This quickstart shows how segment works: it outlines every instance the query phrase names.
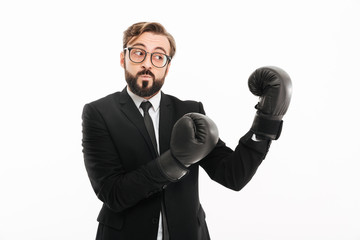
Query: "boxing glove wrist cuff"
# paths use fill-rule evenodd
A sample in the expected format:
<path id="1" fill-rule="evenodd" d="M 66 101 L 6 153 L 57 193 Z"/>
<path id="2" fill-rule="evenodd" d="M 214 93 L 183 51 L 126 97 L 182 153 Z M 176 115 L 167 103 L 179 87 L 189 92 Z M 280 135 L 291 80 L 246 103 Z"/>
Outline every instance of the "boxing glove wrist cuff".
<path id="1" fill-rule="evenodd" d="M 190 171 L 184 166 L 172 155 L 170 150 L 168 150 L 156 159 L 156 163 L 157 162 L 160 169 L 163 174 L 169 181 L 174 182 L 178 181 L 180 179 L 184 176 Z"/>
<path id="2" fill-rule="evenodd" d="M 256 113 L 251 129 L 251 131 L 256 134 L 256 136 L 260 139 L 266 139 L 277 140 L 280 136 L 282 128 L 283 122 L 282 120 L 271 120 L 257 114 Z"/>

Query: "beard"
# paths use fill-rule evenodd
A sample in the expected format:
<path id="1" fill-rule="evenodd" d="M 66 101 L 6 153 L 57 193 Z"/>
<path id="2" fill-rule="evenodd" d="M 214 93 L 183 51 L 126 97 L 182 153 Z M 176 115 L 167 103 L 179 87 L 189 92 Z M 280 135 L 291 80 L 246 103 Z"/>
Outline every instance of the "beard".
<path id="1" fill-rule="evenodd" d="M 165 73 L 162 78 L 156 79 L 154 74 L 149 70 L 145 70 L 138 72 L 135 76 L 128 72 L 125 67 L 125 78 L 128 85 L 131 91 L 135 94 L 141 97 L 150 97 L 154 95 L 158 92 L 159 92 L 162 87 L 164 83 L 165 77 Z M 152 78 L 153 83 L 152 83 L 151 87 L 148 87 L 149 83 L 148 81 L 142 81 L 144 82 L 138 84 L 138 77 L 142 75 L 150 75 Z"/>

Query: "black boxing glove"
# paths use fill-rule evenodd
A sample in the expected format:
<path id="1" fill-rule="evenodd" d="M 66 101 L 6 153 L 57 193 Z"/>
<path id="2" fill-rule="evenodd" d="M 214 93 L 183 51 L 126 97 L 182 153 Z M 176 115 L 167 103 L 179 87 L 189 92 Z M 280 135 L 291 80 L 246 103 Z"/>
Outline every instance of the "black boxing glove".
<path id="1" fill-rule="evenodd" d="M 199 113 L 187 113 L 175 123 L 172 131 L 170 143 L 170 149 L 156 159 L 161 170 L 170 181 L 176 181 L 185 175 L 188 171 L 187 167 L 199 161 L 212 151 L 212 150 L 217 144 L 219 137 L 217 126 L 209 117 Z"/>
<path id="2" fill-rule="evenodd" d="M 258 103 L 255 107 L 257 110 L 251 129 L 258 139 L 277 140 L 281 133 L 283 123 L 282 119 L 288 108 L 290 103 L 292 91 L 292 83 L 288 74 L 283 70 L 277 67 L 271 66 L 263 67 L 256 70 L 251 74 L 248 80 L 248 85 L 251 92 L 255 95 L 260 97 Z"/>

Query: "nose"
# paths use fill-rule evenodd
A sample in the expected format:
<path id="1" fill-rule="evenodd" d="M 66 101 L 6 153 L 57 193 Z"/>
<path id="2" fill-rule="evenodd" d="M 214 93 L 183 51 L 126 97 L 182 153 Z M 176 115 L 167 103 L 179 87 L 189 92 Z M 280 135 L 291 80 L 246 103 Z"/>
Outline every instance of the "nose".
<path id="1" fill-rule="evenodd" d="M 147 53 L 147 55 L 145 57 L 144 61 L 142 63 L 142 67 L 146 69 L 151 69 L 152 67 L 151 58 L 151 54 Z"/>

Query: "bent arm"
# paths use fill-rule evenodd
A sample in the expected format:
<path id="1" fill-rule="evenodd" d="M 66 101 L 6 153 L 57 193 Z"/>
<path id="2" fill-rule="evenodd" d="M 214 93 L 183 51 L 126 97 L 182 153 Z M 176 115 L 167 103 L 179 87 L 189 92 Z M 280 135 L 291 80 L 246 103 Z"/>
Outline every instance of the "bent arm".
<path id="1" fill-rule="evenodd" d="M 200 164 L 207 173 L 211 179 L 232 190 L 239 191 L 250 181 L 256 172 L 259 166 L 265 158 L 271 144 L 271 140 L 266 140 L 256 141 L 252 140 L 253 132 L 249 131 L 239 140 L 237 147 L 233 150 L 229 148 L 220 138 L 216 146 L 205 158 L 200 161 Z M 199 112 L 205 115 L 205 111 L 201 102 L 199 105 Z"/>
<path id="2" fill-rule="evenodd" d="M 201 161 L 201 165 L 210 177 L 210 178 L 224 186 L 233 190 L 238 191 L 242 189 L 252 178 L 265 157 L 268 151 L 271 141 L 253 141 L 251 138 L 253 133 L 250 131 L 242 137 L 234 151 L 225 145 L 220 139 L 217 145 L 209 155 Z"/>
<path id="3" fill-rule="evenodd" d="M 85 166 L 92 186 L 98 198 L 114 211 L 122 211 L 133 206 L 142 200 L 149 197 L 153 194 L 162 190 L 163 186 L 170 182 L 162 173 L 156 161 L 152 159 L 146 164 L 135 170 L 128 172 L 125 171 L 115 145 L 107 128 L 106 124 L 101 115 L 96 109 L 89 104 L 84 106 L 82 118 L 83 120 L 82 126 L 83 137 L 82 142 Z"/>

